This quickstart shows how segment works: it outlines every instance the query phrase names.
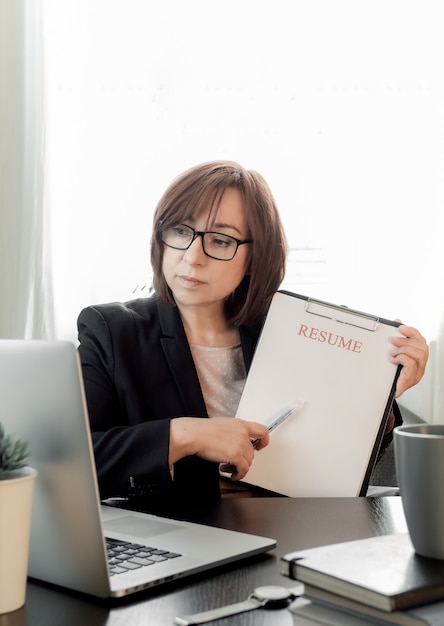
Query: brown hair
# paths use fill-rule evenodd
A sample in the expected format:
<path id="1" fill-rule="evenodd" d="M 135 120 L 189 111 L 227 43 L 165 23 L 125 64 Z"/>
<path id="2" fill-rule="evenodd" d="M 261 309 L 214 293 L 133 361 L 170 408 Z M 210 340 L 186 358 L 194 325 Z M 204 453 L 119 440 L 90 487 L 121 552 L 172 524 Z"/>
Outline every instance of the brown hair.
<path id="1" fill-rule="evenodd" d="M 151 262 L 153 270 L 153 287 L 158 296 L 163 302 L 175 306 L 174 298 L 165 280 L 162 269 L 164 246 L 161 237 L 161 228 L 166 224 L 186 223 L 189 219 L 209 210 L 208 225 L 214 221 L 220 201 L 226 189 L 235 187 L 241 194 L 246 213 L 246 220 L 252 242 L 249 246 L 249 258 L 248 273 L 234 292 L 226 299 L 225 312 L 229 321 L 238 326 L 242 324 L 252 325 L 263 320 L 267 312 L 272 297 L 279 287 L 284 277 L 287 252 L 287 243 L 281 220 L 272 194 L 264 178 L 257 172 L 245 169 L 237 163 L 229 161 L 213 161 L 194 166 L 175 178 L 164 193 L 157 206 L 153 220 L 153 232 L 151 242 Z"/>

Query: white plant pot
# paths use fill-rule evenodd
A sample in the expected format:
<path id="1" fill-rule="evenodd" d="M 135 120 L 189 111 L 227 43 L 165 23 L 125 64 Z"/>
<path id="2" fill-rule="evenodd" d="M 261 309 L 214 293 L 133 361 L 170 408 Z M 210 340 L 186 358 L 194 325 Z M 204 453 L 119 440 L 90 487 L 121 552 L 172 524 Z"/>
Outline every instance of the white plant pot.
<path id="1" fill-rule="evenodd" d="M 26 598 L 26 591 L 32 506 L 32 498 L 34 482 L 37 475 L 36 470 L 27 467 L 10 473 L 11 478 L 0 479 L 0 614 L 12 612 L 23 606 Z"/>

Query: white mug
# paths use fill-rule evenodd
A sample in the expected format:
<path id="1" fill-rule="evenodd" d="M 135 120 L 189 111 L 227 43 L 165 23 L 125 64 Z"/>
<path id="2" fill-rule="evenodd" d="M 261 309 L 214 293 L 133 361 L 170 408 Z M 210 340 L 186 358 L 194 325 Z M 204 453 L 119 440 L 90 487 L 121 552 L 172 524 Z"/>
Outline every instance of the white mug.
<path id="1" fill-rule="evenodd" d="M 438 559 L 444 559 L 444 424 L 427 424 L 404 425 L 394 428 L 394 440 L 396 471 L 406 521 L 412 543 L 416 553 L 422 556 Z"/>

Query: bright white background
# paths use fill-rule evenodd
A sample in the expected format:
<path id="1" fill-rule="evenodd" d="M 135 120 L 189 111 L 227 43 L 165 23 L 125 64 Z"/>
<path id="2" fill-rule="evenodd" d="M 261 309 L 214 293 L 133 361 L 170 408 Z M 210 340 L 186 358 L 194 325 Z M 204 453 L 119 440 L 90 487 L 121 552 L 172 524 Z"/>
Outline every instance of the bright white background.
<path id="1" fill-rule="evenodd" d="M 76 340 L 76 318 L 83 305 L 128 298 L 136 287 L 150 283 L 149 242 L 153 209 L 168 183 L 182 170 L 201 161 L 228 158 L 260 171 L 270 184 L 280 208 L 292 250 L 285 286 L 296 291 L 416 325 L 430 341 L 432 352 L 427 375 L 421 384 L 402 398 L 425 419 L 444 421 L 442 364 L 443 288 L 441 277 L 444 253 L 441 219 L 444 196 L 444 75 L 441 68 L 444 51 L 440 2 L 399 0 L 226 0 L 223 4 L 207 0 L 41 0 L 45 115 L 45 200 L 50 232 L 49 264 L 53 287 L 55 336 Z"/>

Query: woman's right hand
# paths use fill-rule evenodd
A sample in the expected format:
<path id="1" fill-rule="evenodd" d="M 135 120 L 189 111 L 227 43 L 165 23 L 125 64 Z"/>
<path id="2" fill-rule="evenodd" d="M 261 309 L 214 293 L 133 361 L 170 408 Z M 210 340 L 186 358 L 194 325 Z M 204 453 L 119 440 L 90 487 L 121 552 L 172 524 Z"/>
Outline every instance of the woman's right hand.
<path id="1" fill-rule="evenodd" d="M 260 450 L 269 444 L 269 434 L 268 429 L 265 425 L 236 418 L 228 417 L 196 418 L 182 417 L 171 420 L 170 433 L 170 446 L 169 461 L 170 467 L 181 458 L 191 455 L 197 455 L 209 461 L 215 462 L 231 468 L 233 480 L 239 480 L 245 477 L 253 461 L 255 450 Z M 257 442 L 253 448 L 252 440 L 257 438 Z"/>

